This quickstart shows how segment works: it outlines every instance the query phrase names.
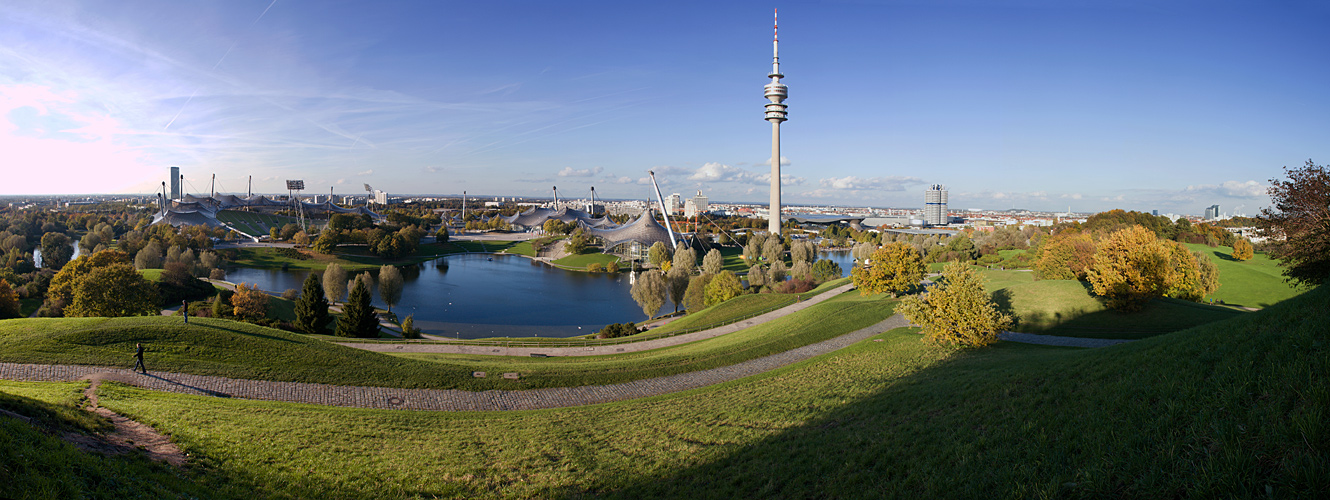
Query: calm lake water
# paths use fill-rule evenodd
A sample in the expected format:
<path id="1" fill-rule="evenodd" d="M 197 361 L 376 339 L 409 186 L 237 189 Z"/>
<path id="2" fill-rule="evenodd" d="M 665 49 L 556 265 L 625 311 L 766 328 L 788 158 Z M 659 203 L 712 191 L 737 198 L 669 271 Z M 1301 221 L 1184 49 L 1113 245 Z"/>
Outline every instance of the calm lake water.
<path id="1" fill-rule="evenodd" d="M 400 317 L 415 313 L 415 325 L 430 334 L 466 338 L 550 336 L 569 337 L 592 333 L 611 323 L 641 321 L 647 318 L 631 297 L 628 273 L 588 273 L 567 271 L 542 264 L 520 256 L 470 254 L 445 257 L 430 262 L 402 268 L 405 281 L 402 300 L 392 308 Z M 227 269 L 227 281 L 255 284 L 261 289 L 278 292 L 288 289 L 300 290 L 309 271 L 242 268 Z M 660 313 L 672 311 L 674 307 L 667 301 Z M 375 292 L 374 304 L 386 308 Z"/>
<path id="2" fill-rule="evenodd" d="M 402 300 L 392 308 L 400 317 L 414 313 L 416 326 L 430 334 L 461 338 L 520 337 L 540 336 L 569 337 L 592 333 L 611 323 L 642 321 L 646 317 L 630 296 L 630 279 L 628 273 L 619 274 L 571 272 L 545 265 L 520 256 L 475 254 L 449 256 L 421 264 L 402 268 L 405 281 Z M 227 270 L 228 282 L 256 284 L 260 289 L 277 292 L 289 289 L 300 290 L 309 271 L 243 268 L 234 267 Z M 819 258 L 833 260 L 848 276 L 852 260 L 848 251 L 820 252 Z M 386 308 L 374 289 L 374 304 Z M 672 311 L 674 306 L 667 301 L 660 313 Z"/>

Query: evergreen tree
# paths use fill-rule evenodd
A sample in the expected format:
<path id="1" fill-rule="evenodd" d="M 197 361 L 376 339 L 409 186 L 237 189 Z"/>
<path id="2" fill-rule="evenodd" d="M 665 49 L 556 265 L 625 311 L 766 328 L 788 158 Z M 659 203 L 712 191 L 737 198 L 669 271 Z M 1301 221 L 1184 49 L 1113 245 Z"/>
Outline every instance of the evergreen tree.
<path id="1" fill-rule="evenodd" d="M 312 334 L 322 332 L 331 319 L 328 311 L 329 305 L 324 293 L 319 276 L 314 273 L 310 273 L 304 283 L 301 295 L 295 306 L 295 313 L 296 317 L 295 326 L 300 331 Z"/>
<path id="2" fill-rule="evenodd" d="M 370 292 L 364 281 L 357 279 L 343 307 L 343 317 L 337 322 L 337 336 L 348 337 L 374 338 L 378 336 L 378 321 L 371 304 Z"/>

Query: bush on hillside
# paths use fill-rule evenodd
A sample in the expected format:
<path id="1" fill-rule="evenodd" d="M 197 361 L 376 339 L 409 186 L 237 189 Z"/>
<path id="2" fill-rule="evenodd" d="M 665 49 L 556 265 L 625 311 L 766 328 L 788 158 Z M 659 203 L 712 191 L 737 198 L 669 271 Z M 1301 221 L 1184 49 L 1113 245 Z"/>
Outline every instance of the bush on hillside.
<path id="1" fill-rule="evenodd" d="M 624 337 L 645 331 L 645 329 L 639 330 L 634 323 L 629 323 L 617 323 L 608 325 L 597 333 L 596 338 L 603 339 Z"/>
<path id="2" fill-rule="evenodd" d="M 970 266 L 959 262 L 946 265 L 940 282 L 923 294 L 907 297 L 900 302 L 899 311 L 911 322 L 923 327 L 924 340 L 935 344 L 965 347 L 979 347 L 996 342 L 998 333 L 1011 325 L 1011 317 L 998 311 L 985 288 L 983 278 Z"/>
<path id="3" fill-rule="evenodd" d="M 803 293 L 810 291 L 816 287 L 816 283 L 810 279 L 801 279 L 798 278 L 783 282 L 776 285 L 773 290 L 776 293 L 788 294 Z"/>

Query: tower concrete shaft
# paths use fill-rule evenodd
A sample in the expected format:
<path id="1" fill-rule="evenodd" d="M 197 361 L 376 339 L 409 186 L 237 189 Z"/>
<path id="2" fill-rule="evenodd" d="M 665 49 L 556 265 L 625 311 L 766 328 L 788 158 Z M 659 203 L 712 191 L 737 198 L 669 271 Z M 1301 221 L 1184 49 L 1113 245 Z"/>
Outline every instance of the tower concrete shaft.
<path id="1" fill-rule="evenodd" d="M 780 228 L 782 220 L 781 214 L 780 133 L 780 124 L 787 119 L 786 105 L 782 103 L 787 97 L 787 86 L 780 81 L 783 76 L 779 69 L 778 44 L 778 18 L 773 14 L 773 71 L 768 76 L 772 81 L 764 86 L 765 96 L 769 101 L 765 106 L 765 119 L 772 124 L 771 188 L 768 231 L 772 234 L 780 234 Z"/>

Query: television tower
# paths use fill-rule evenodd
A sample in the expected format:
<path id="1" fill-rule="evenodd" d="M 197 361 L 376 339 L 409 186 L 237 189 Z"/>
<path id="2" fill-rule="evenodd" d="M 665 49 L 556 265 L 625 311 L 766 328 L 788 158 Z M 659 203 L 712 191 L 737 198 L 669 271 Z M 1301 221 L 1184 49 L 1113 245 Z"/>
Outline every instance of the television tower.
<path id="1" fill-rule="evenodd" d="M 778 31 L 777 12 L 773 11 L 773 65 L 772 72 L 768 76 L 772 81 L 764 86 L 765 96 L 770 102 L 765 105 L 765 119 L 772 123 L 771 188 L 768 230 L 770 234 L 779 235 L 781 224 L 781 210 L 780 206 L 781 192 L 780 165 L 780 123 L 787 120 L 786 105 L 782 103 L 787 97 L 787 86 L 779 81 L 783 76 L 779 70 L 778 45 Z"/>

